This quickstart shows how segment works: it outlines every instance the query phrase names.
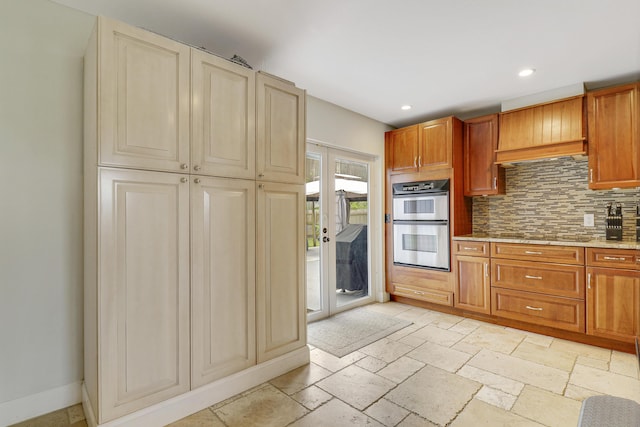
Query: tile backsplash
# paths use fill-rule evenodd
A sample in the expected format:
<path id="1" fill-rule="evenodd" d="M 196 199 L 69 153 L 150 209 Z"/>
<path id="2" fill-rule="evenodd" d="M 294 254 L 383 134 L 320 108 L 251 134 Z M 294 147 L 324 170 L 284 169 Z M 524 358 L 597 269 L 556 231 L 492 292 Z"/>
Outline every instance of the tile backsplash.
<path id="1" fill-rule="evenodd" d="M 506 195 L 473 198 L 473 233 L 494 234 L 510 234 L 555 235 L 559 237 L 605 238 L 606 203 L 622 203 L 623 219 L 623 239 L 635 240 L 635 214 L 636 204 L 640 199 L 640 188 L 612 190 L 588 190 L 588 163 L 585 158 L 578 160 L 566 158 L 518 164 L 506 170 Z M 595 227 L 584 227 L 584 214 L 595 214 Z"/>

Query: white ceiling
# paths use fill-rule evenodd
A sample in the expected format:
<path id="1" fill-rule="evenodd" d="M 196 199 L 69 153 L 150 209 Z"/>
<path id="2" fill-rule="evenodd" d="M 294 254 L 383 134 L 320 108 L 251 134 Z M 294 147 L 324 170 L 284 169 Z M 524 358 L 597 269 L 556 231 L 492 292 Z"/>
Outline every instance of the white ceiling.
<path id="1" fill-rule="evenodd" d="M 252 66 L 295 82 L 309 94 L 393 126 L 402 126 L 451 114 L 464 118 L 490 111 L 498 111 L 501 101 L 584 82 L 589 87 L 601 86 L 607 83 L 640 79 L 640 0 L 273 0 L 54 0 L 59 3 L 96 15 L 112 17 L 206 49 L 227 58 L 237 53 Z M 516 73 L 527 66 L 538 71 L 527 79 L 519 78 Z M 399 110 L 404 103 L 414 108 L 408 112 Z"/>

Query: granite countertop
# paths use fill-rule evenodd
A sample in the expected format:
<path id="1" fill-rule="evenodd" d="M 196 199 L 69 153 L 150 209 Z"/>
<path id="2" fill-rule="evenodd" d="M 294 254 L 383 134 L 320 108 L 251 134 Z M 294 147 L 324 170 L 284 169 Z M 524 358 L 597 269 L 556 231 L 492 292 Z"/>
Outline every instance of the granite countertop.
<path id="1" fill-rule="evenodd" d="M 640 242 L 633 240 L 613 241 L 607 240 L 603 237 L 599 238 L 588 238 L 581 236 L 574 237 L 568 236 L 554 236 L 517 234 L 468 234 L 470 235 L 454 236 L 452 240 L 495 242 L 532 244 L 565 246 L 573 246 L 622 249 L 640 250 Z"/>

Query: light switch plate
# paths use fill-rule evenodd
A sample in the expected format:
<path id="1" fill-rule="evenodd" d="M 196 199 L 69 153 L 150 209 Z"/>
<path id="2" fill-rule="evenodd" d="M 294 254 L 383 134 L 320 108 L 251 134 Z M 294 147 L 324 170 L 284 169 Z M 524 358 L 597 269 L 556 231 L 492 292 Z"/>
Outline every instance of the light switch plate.
<path id="1" fill-rule="evenodd" d="M 594 214 L 584 214 L 584 226 L 587 227 L 593 227 L 595 226 L 594 219 Z"/>

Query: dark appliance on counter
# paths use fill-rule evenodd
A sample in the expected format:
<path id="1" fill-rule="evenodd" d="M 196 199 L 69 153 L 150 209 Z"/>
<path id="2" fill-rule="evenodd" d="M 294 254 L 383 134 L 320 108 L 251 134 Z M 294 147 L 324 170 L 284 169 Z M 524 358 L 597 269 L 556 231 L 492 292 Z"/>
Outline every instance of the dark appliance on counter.
<path id="1" fill-rule="evenodd" d="M 617 203 L 614 211 L 612 203 L 608 203 L 606 207 L 606 240 L 613 240 L 620 241 L 622 240 L 623 222 L 622 208 L 620 203 Z"/>
<path id="2" fill-rule="evenodd" d="M 449 180 L 435 180 L 429 181 L 402 183 L 393 184 L 393 248 L 394 264 L 450 271 L 449 194 Z"/>
<path id="3" fill-rule="evenodd" d="M 345 291 L 363 291 L 363 294 L 368 293 L 368 273 L 367 240 L 367 226 L 362 224 L 348 224 L 341 232 L 336 235 L 336 288 Z"/>

